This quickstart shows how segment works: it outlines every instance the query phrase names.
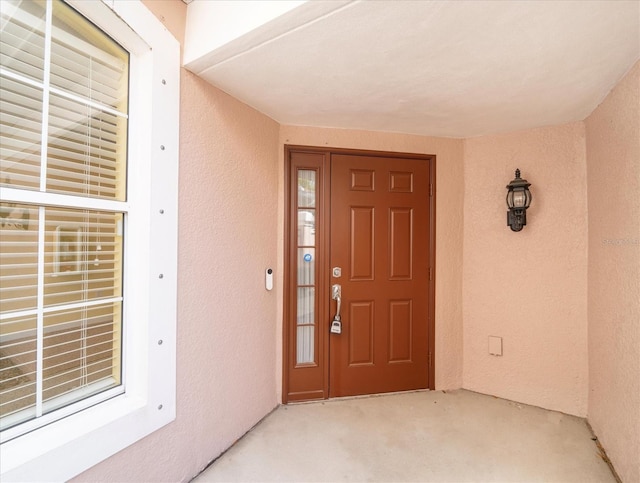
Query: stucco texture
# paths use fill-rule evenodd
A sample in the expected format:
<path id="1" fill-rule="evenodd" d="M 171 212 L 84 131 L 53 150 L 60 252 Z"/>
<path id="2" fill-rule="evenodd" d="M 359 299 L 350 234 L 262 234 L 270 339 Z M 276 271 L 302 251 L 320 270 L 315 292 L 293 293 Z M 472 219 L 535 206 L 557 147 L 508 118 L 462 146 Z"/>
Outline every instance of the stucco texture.
<path id="1" fill-rule="evenodd" d="M 579 123 L 465 140 L 464 263 L 463 280 L 464 388 L 584 417 L 587 411 L 587 334 L 586 330 L 587 218 L 584 125 Z M 519 232 L 512 232 L 506 223 L 506 185 L 513 179 L 515 168 L 520 168 L 523 177 L 530 182 L 533 201 L 527 213 L 527 225 Z M 489 355 L 488 336 L 503 337 L 503 356 Z"/>
<path id="2" fill-rule="evenodd" d="M 280 133 L 281 178 L 284 164 L 284 144 L 385 151 L 436 155 L 436 290 L 435 323 L 435 389 L 456 389 L 462 386 L 462 233 L 464 188 L 463 183 L 463 140 L 379 132 L 291 126 L 281 126 Z M 281 191 L 280 212 L 284 213 L 283 195 Z M 279 341 L 279 355 L 283 344 Z"/>
<path id="3" fill-rule="evenodd" d="M 605 100 L 586 120 L 589 227 L 588 309 L 589 362 L 589 400 L 588 419 L 623 482 L 640 482 L 640 62 L 634 67 Z"/>
<path id="4" fill-rule="evenodd" d="M 276 294 L 265 290 L 264 269 L 276 266 L 278 169 L 277 164 L 278 125 L 272 120 L 223 93 L 187 71 L 182 71 L 181 102 L 179 214 L 177 389 L 177 417 L 174 422 L 81 475 L 77 481 L 187 481 L 249 429 L 276 406 Z"/>

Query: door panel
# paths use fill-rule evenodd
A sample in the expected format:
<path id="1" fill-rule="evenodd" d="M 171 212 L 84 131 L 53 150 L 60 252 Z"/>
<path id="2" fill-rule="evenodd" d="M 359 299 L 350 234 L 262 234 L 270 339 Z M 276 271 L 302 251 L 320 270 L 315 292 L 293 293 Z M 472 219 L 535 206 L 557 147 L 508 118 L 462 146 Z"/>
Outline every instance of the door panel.
<path id="1" fill-rule="evenodd" d="M 374 322 L 373 318 L 374 312 L 374 303 L 372 299 L 367 301 L 351 302 L 349 305 L 349 318 L 351 325 L 351 330 L 348 332 L 349 336 L 349 346 L 348 350 L 349 354 L 349 366 L 360 365 L 370 365 L 374 363 L 374 347 L 373 343 L 374 327 Z"/>
<path id="2" fill-rule="evenodd" d="M 352 206 L 350 209 L 350 227 L 349 231 L 350 237 L 348 249 L 349 249 L 350 268 L 349 275 L 351 280 L 374 281 L 375 260 L 374 259 L 374 208 L 371 206 Z"/>
<path id="3" fill-rule="evenodd" d="M 412 358 L 412 300 L 406 300 L 390 301 L 389 328 L 389 362 L 411 362 Z"/>
<path id="4" fill-rule="evenodd" d="M 330 282 L 342 284 L 342 334 L 330 334 L 329 391 L 332 397 L 416 389 L 428 387 L 428 325 L 429 303 L 428 289 L 429 245 L 429 162 L 424 160 L 341 154 L 332 154 L 331 159 L 330 266 L 342 268 L 342 276 Z M 330 308 L 335 312 L 335 302 Z"/>
<path id="5" fill-rule="evenodd" d="M 389 208 L 390 224 L 390 234 L 389 257 L 388 261 L 389 265 L 389 274 L 391 280 L 412 280 L 412 262 L 413 248 L 412 244 L 413 218 L 413 210 L 410 208 Z"/>

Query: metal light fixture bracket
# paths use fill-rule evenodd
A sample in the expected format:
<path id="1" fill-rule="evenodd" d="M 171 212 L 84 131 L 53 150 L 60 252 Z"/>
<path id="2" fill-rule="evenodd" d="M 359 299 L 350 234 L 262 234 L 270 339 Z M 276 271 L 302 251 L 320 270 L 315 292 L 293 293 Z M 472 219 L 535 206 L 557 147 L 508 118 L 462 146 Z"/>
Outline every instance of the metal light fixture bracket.
<path id="1" fill-rule="evenodd" d="M 508 190 L 506 200 L 508 209 L 507 216 L 507 225 L 515 232 L 521 231 L 526 224 L 526 211 L 529 207 L 532 199 L 532 196 L 528 188 L 531 184 L 525 179 L 520 178 L 520 170 L 516 169 L 515 174 L 515 178 L 506 186 Z"/>

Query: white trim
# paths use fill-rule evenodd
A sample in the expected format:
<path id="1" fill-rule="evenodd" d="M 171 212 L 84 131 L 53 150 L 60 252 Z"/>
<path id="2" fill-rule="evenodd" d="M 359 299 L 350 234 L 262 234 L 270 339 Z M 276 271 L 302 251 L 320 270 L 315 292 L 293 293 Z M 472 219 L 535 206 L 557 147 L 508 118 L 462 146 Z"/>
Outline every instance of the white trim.
<path id="1" fill-rule="evenodd" d="M 37 298 L 36 321 L 36 417 L 42 416 L 43 378 L 43 366 L 44 344 L 42 335 L 44 330 L 44 315 L 42 309 L 44 305 L 44 274 L 45 252 L 45 230 L 46 226 L 45 211 L 45 207 L 40 206 L 38 212 L 38 258 L 37 281 Z"/>
<path id="2" fill-rule="evenodd" d="M 88 106 L 107 113 L 111 114 L 115 116 L 124 118 L 128 118 L 127 114 L 119 111 L 110 107 L 106 105 L 69 92 L 67 92 L 53 86 L 51 86 L 49 90 L 51 94 L 52 93 L 60 97 L 62 97 L 77 103 Z"/>
<path id="3" fill-rule="evenodd" d="M 49 90 L 51 66 L 50 68 L 51 49 L 52 11 L 51 0 L 47 0 L 46 5 L 46 14 L 44 48 L 44 63 L 43 82 L 42 103 L 41 134 L 40 191 L 46 191 L 46 178 L 48 157 L 49 125 L 49 102 L 50 94 Z"/>
<path id="4" fill-rule="evenodd" d="M 95 306 L 106 305 L 122 301 L 123 297 L 112 297 L 110 298 L 103 298 L 87 301 L 46 307 L 42 309 L 42 314 L 53 313 L 63 310 L 72 310 L 80 308 L 87 308 Z M 39 309 L 27 310 L 0 314 L 0 320 L 7 320 L 37 315 Z"/>
<path id="5" fill-rule="evenodd" d="M 76 197 L 77 196 L 69 195 L 54 193 L 47 193 L 35 191 L 31 191 L 27 189 L 18 189 L 6 187 L 2 187 L 2 199 L 8 202 L 24 204 L 32 204 L 45 205 L 50 207 L 73 208 L 125 213 L 129 211 L 129 203 L 105 199 Z"/>
<path id="6" fill-rule="evenodd" d="M 71 404 L 57 409 L 55 414 L 45 414 L 38 420 L 31 420 L 13 428 L 5 429 L 2 432 L 2 442 L 8 441 L 20 435 L 26 431 L 37 430 L 41 425 L 49 423 L 82 410 L 118 395 L 122 394 L 125 390 L 121 385 L 110 389 L 104 390 L 94 395 Z M 105 380 L 90 384 L 71 393 L 64 394 L 48 401 L 43 402 L 43 407 L 45 411 L 58 405 L 64 405 L 68 401 L 77 398 L 81 393 L 90 394 L 103 388 L 107 388 L 114 383 L 112 378 L 110 383 Z M 12 419 L 19 420 L 23 414 L 33 410 L 31 409 L 27 409 L 8 416 L 7 426 Z"/>
<path id="7" fill-rule="evenodd" d="M 2 335 L 2 340 L 6 342 L 28 338 L 35 338 L 36 334 L 36 328 L 29 328 Z M 71 330 L 81 326 L 81 322 L 77 320 L 44 327 L 44 334 L 46 335 L 60 331 Z M 99 325 L 112 322 L 112 318 L 108 316 L 102 316 L 102 317 L 93 321 L 93 325 Z M 120 302 L 123 298 L 120 297 L 112 299 L 101 299 L 101 301 L 108 303 Z M 33 312 L 25 315 L 35 315 L 38 309 L 35 309 L 27 312 Z M 44 313 L 47 313 L 48 309 L 44 309 Z M 5 320 L 10 319 L 8 316 Z"/>
<path id="8" fill-rule="evenodd" d="M 35 80 L 25 76 L 15 73 L 4 68 L 0 67 L 0 75 L 22 83 L 41 90 L 43 89 L 43 82 Z"/>
<path id="9" fill-rule="evenodd" d="M 66 481 L 174 420 L 176 412 L 176 327 L 178 150 L 180 45 L 140 1 L 115 0 L 112 7 L 98 1 L 74 0 L 69 3 L 99 26 L 131 52 L 129 181 L 129 203 L 93 199 L 90 208 L 128 213 L 125 219 L 125 262 L 127 269 L 124 283 L 123 382 L 126 392 L 0 445 L 1 481 Z M 3 189 L 3 199 L 10 198 L 14 201 L 75 207 L 74 196 L 32 192 L 27 201 L 18 190 Z M 127 324 L 125 320 L 135 320 L 136 324 Z"/>

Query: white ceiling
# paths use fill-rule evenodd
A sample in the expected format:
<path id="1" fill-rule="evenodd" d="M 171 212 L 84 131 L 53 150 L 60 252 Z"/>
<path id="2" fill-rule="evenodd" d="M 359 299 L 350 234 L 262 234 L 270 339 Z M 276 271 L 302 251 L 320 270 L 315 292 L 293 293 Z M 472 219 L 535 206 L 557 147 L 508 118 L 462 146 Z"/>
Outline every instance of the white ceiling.
<path id="1" fill-rule="evenodd" d="M 640 0 L 631 1 L 425 1 L 374 1 L 332 2 L 316 0 L 301 5 L 262 26 L 256 34 L 249 33 L 186 63 L 188 68 L 231 95 L 284 124 L 374 130 L 451 137 L 470 137 L 581 120 L 588 116 L 640 57 Z"/>

